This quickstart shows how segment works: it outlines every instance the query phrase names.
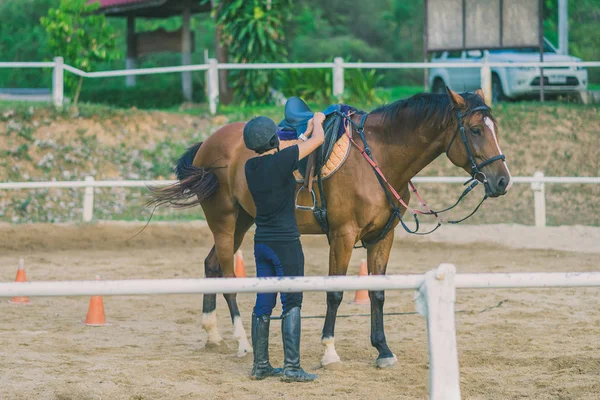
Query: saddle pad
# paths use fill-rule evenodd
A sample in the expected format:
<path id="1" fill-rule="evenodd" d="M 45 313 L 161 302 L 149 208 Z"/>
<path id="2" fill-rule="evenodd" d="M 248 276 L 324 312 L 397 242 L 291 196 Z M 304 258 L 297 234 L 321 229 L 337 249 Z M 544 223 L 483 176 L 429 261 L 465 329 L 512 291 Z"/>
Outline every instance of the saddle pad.
<path id="1" fill-rule="evenodd" d="M 340 139 L 335 144 L 332 152 L 322 169 L 322 179 L 325 180 L 334 174 L 343 164 L 346 160 L 350 152 L 350 143 L 347 135 L 342 135 Z M 280 148 L 282 149 L 303 142 L 299 139 L 293 140 L 280 141 Z M 294 173 L 297 183 L 304 183 L 304 178 L 297 169 Z M 317 181 L 316 176 L 312 180 Z"/>

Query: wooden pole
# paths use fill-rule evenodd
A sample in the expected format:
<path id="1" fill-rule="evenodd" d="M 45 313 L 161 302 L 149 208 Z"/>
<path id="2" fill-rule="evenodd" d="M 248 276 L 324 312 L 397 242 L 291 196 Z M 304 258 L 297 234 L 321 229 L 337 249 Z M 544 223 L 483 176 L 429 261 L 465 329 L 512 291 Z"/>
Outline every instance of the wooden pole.
<path id="1" fill-rule="evenodd" d="M 126 69 L 136 69 L 136 57 L 137 53 L 136 49 L 135 28 L 135 16 L 127 16 L 127 40 Z M 127 75 L 126 78 L 126 87 L 132 87 L 136 85 L 136 75 Z"/>
<path id="2" fill-rule="evenodd" d="M 186 0 L 182 17 L 182 65 L 191 65 L 191 35 L 190 24 L 191 12 L 189 2 L 189 0 Z M 188 102 L 192 102 L 192 76 L 190 71 L 182 72 L 182 86 L 184 101 Z"/>
<path id="3" fill-rule="evenodd" d="M 429 358 L 429 400 L 461 400 L 459 370 L 455 323 L 455 280 L 456 270 L 453 264 L 442 264 L 435 270 L 430 271 L 425 274 L 425 281 L 417 291 L 415 298 L 417 311 L 427 319 Z"/>
<path id="4" fill-rule="evenodd" d="M 559 6 L 558 10 L 559 24 L 558 30 L 559 36 L 559 51 L 561 54 L 568 55 L 568 0 L 559 0 Z"/>
<path id="5" fill-rule="evenodd" d="M 538 227 L 546 227 L 546 215 L 545 192 L 545 186 L 544 182 L 534 182 L 530 184 L 534 194 L 534 204 L 535 226 Z M 544 178 L 544 173 L 540 171 L 536 171 L 534 174 L 534 178 Z"/>
<path id="6" fill-rule="evenodd" d="M 219 63 L 229 63 L 228 52 L 228 48 L 222 39 L 222 26 L 217 22 L 223 2 L 222 1 L 218 3 L 214 0 L 211 0 L 211 7 L 217 12 L 214 12 L 215 32 L 215 57 Z M 228 70 L 223 69 L 218 71 L 219 81 L 220 103 L 225 104 L 229 104 L 233 99 L 233 93 L 228 86 Z"/>
<path id="7" fill-rule="evenodd" d="M 492 78 L 491 69 L 488 62 L 488 53 L 484 50 L 483 60 L 484 66 L 481 67 L 481 74 L 480 81 L 481 87 L 484 93 L 485 99 L 485 103 L 490 107 L 492 107 L 492 97 L 493 99 L 492 90 Z"/>
<path id="8" fill-rule="evenodd" d="M 218 65 L 218 61 L 215 59 L 209 59 L 208 82 L 207 81 L 208 89 L 208 98 L 210 113 L 211 115 L 215 115 L 217 110 L 217 106 L 219 102 L 219 88 Z"/>
<path id="9" fill-rule="evenodd" d="M 428 17 L 427 13 L 428 11 L 427 4 L 427 0 L 424 0 L 424 20 L 423 43 L 423 50 L 424 62 L 427 63 L 428 61 Z M 425 68 L 424 71 L 424 92 L 428 92 L 429 88 L 428 81 L 429 69 Z"/>
<path id="10" fill-rule="evenodd" d="M 343 68 L 344 59 L 341 57 L 334 57 L 333 78 L 333 96 L 338 102 L 342 102 L 344 91 L 344 66 Z"/>
<path id="11" fill-rule="evenodd" d="M 539 0 L 538 6 L 539 8 L 539 44 L 540 62 L 543 62 L 543 46 L 544 42 L 543 39 L 543 0 Z M 543 67 L 540 67 L 540 101 L 544 103 L 544 82 Z"/>
<path id="12" fill-rule="evenodd" d="M 62 57 L 55 57 L 54 60 L 55 65 L 53 71 L 52 88 L 53 104 L 58 108 L 62 108 L 64 99 L 64 61 Z"/>

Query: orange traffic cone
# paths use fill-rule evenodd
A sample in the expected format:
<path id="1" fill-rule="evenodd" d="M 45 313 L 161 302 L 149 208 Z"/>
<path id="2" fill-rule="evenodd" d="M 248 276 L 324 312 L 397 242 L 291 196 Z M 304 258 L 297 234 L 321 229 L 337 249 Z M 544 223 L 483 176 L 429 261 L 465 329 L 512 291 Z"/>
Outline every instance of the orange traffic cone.
<path id="1" fill-rule="evenodd" d="M 107 325 L 104 309 L 102 296 L 91 296 L 91 297 L 87 314 L 84 324 L 88 326 L 103 326 Z M 100 277 L 96 275 L 96 280 L 100 280 Z"/>
<path id="2" fill-rule="evenodd" d="M 235 258 L 235 264 L 234 271 L 235 277 L 239 278 L 243 278 L 247 277 L 243 257 L 242 250 L 240 249 L 235 255 L 234 260 Z"/>
<path id="3" fill-rule="evenodd" d="M 19 267 L 17 271 L 16 278 L 15 282 L 26 282 L 26 274 L 24 264 L 24 259 L 21 258 L 19 261 Z M 8 302 L 12 304 L 31 304 L 31 303 L 28 297 L 22 297 L 18 296 L 20 297 L 14 297 L 10 300 Z"/>
<path id="4" fill-rule="evenodd" d="M 368 290 L 357 290 L 355 293 L 355 298 L 353 303 L 356 304 L 363 305 L 370 304 L 370 298 L 369 300 Z M 360 268 L 359 276 L 368 276 L 368 271 L 367 264 L 366 260 L 363 259 L 361 263 Z"/>

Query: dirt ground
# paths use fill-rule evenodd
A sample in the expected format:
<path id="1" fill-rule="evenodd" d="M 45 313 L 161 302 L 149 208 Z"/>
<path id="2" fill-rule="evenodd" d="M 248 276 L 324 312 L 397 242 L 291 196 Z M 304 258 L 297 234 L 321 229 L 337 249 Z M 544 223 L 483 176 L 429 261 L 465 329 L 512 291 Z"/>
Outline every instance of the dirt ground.
<path id="1" fill-rule="evenodd" d="M 316 383 L 286 384 L 274 379 L 256 382 L 248 379 L 252 358 L 235 358 L 236 344 L 224 299 L 218 297 L 218 322 L 228 348 L 205 350 L 206 333 L 201 328 L 201 295 L 171 296 L 103 297 L 110 326 L 93 328 L 82 325 L 88 306 L 88 297 L 32 298 L 32 306 L 9 305 L 3 298 L 0 307 L 0 399 L 50 399 L 54 400 L 97 399 L 277 399 L 281 398 L 422 399 L 427 397 L 428 367 L 426 324 L 422 317 L 412 314 L 385 317 L 388 344 L 400 360 L 395 368 L 378 370 L 373 366 L 377 354 L 369 340 L 369 318 L 361 315 L 337 319 L 336 345 L 344 367 L 339 370 L 316 369 L 324 351 L 319 339 L 323 322 L 321 318 L 303 319 L 302 361 L 305 368 L 320 375 Z M 591 288 L 496 290 L 461 290 L 457 293 L 456 316 L 462 393 L 464 399 L 597 399 L 600 392 L 600 290 Z M 86 226 L 68 225 L 0 225 L 0 281 L 13 281 L 20 256 L 25 259 L 28 280 L 84 280 L 99 275 L 104 279 L 159 278 L 197 278 L 203 276 L 203 260 L 213 241 L 206 227 L 198 223 L 173 224 L 153 223 L 143 234 L 127 242 L 143 225 L 121 223 Z M 595 271 L 599 268 L 600 228 L 568 227 L 539 229 L 515 226 L 469 226 L 433 234 L 429 239 L 398 237 L 387 273 L 422 273 L 445 261 L 455 263 L 459 272 L 520 272 Z M 323 236 L 303 238 L 307 275 L 324 275 L 327 270 L 327 246 Z M 412 291 L 386 292 L 386 312 L 414 312 Z M 325 313 L 325 293 L 305 293 L 303 316 L 319 316 Z M 274 365 L 282 365 L 282 351 L 279 321 L 272 321 L 270 354 Z M 369 313 L 369 307 L 350 304 L 355 293 L 346 293 L 339 315 Z M 253 295 L 237 296 L 247 331 Z M 252 241 L 248 239 L 243 247 L 248 275 L 253 275 Z M 365 250 L 355 250 L 348 274 L 356 274 Z"/>

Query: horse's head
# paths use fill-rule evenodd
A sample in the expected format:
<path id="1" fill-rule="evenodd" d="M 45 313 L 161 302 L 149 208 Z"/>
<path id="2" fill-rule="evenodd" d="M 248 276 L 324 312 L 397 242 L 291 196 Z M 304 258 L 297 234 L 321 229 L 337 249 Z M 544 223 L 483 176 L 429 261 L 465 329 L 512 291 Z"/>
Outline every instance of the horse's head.
<path id="1" fill-rule="evenodd" d="M 446 141 L 446 153 L 449 159 L 456 165 L 463 168 L 473 177 L 485 185 L 486 194 L 491 197 L 495 197 L 506 194 L 512 185 L 511 176 L 498 142 L 498 128 L 489 108 L 484 101 L 483 91 L 479 89 L 474 93 L 466 93 L 458 94 L 447 88 L 448 95 L 455 111 L 456 124 L 448 133 Z"/>

